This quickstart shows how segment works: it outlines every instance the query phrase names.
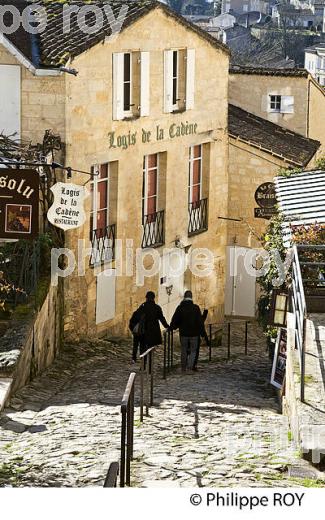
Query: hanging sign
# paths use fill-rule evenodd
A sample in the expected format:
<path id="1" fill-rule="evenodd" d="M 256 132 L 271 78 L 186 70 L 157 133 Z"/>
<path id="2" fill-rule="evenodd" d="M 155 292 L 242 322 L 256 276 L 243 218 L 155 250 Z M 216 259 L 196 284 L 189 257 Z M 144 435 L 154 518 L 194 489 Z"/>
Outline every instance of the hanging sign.
<path id="1" fill-rule="evenodd" d="M 39 215 L 39 176 L 37 170 L 19 169 L 4 169 L 0 168 L 0 238 L 5 239 L 31 239 L 38 235 Z"/>
<path id="2" fill-rule="evenodd" d="M 86 219 L 86 214 L 84 208 L 84 201 L 89 195 L 88 191 L 84 186 L 68 183 L 57 182 L 51 189 L 54 195 L 54 201 L 47 214 L 49 222 L 55 226 L 65 230 L 73 229 L 81 227 L 84 223 Z"/>
<path id="3" fill-rule="evenodd" d="M 268 219 L 277 213 L 276 206 L 277 201 L 276 198 L 275 184 L 271 182 L 267 182 L 262 184 L 256 189 L 255 194 L 255 200 L 259 207 L 260 208 L 254 208 L 254 218 L 263 218 Z"/>
<path id="4" fill-rule="evenodd" d="M 285 377 L 286 366 L 287 354 L 287 330 L 284 328 L 279 328 L 278 334 L 275 347 L 274 357 L 272 370 L 271 377 L 271 384 L 277 388 L 282 389 Z"/>

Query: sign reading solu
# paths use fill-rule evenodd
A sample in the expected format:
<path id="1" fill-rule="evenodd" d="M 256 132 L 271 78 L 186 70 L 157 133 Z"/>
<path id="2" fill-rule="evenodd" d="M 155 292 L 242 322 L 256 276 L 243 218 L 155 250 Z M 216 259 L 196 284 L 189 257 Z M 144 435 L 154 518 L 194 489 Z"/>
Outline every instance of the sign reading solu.
<path id="1" fill-rule="evenodd" d="M 38 234 L 39 214 L 39 176 L 37 171 L 24 169 L 0 169 L 0 238 L 10 239 L 33 238 Z"/>

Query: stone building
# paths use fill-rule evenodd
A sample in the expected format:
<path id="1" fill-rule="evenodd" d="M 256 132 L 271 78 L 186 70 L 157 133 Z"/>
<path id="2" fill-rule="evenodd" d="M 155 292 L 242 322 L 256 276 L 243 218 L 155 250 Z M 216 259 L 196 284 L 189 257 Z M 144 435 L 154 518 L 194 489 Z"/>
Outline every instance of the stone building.
<path id="1" fill-rule="evenodd" d="M 14 34 L 3 38 L 2 54 L 17 71 L 13 84 L 20 102 L 14 130 L 21 136 L 38 141 L 48 127 L 59 132 L 65 144 L 65 164 L 84 172 L 92 172 L 94 176 L 78 173 L 73 174 L 72 182 L 86 186 L 90 194 L 86 202 L 87 221 L 81 228 L 66 233 L 66 245 L 81 263 L 79 247 L 81 242 L 90 254 L 84 259 L 85 273 L 79 276 L 77 269 L 65 280 L 65 332 L 71 336 L 98 335 L 109 329 L 113 333 L 125 333 L 131 312 L 143 301 L 147 290 L 154 290 L 168 320 L 186 288 L 191 288 L 197 302 L 210 310 L 211 319 L 221 319 L 223 312 L 225 273 L 226 222 L 217 218 L 227 214 L 227 160 L 228 156 L 227 129 L 229 52 L 226 47 L 158 2 L 121 2 L 112 3 L 113 14 L 117 18 L 123 5 L 128 7 L 119 33 L 109 37 L 112 28 L 103 11 L 104 31 L 86 35 L 78 24 L 78 19 L 71 14 L 70 34 L 64 34 L 62 4 L 41 2 L 48 14 L 46 28 L 39 36 L 37 53 L 26 35 L 23 39 Z M 195 274 L 195 264 L 200 272 L 205 260 L 194 260 L 198 248 L 209 249 L 211 269 L 209 276 L 201 277 Z M 152 267 L 155 274 L 141 280 L 135 264 L 144 255 L 143 264 L 147 270 Z M 183 273 L 180 263 L 195 263 Z M 211 78 L 211 67 L 218 72 Z"/>
<path id="2" fill-rule="evenodd" d="M 323 123 L 325 110 L 325 91 L 305 69 L 284 70 L 244 67 L 234 67 L 230 69 L 229 88 L 229 100 L 232 104 L 278 125 L 310 138 L 320 141 L 322 146 L 318 153 L 323 153 L 325 149 L 325 127 Z"/>
<path id="3" fill-rule="evenodd" d="M 319 142 L 305 137 L 259 117 L 236 106 L 230 104 L 228 122 L 229 144 L 229 193 L 227 268 L 225 305 L 226 314 L 232 314 L 250 316 L 255 316 L 258 289 L 255 278 L 250 276 L 241 259 L 262 247 L 261 238 L 266 229 L 270 217 L 274 212 L 275 194 L 273 181 L 281 168 L 312 168 L 320 146 Z M 232 264 L 236 261 L 237 274 L 234 278 L 231 274 Z"/>

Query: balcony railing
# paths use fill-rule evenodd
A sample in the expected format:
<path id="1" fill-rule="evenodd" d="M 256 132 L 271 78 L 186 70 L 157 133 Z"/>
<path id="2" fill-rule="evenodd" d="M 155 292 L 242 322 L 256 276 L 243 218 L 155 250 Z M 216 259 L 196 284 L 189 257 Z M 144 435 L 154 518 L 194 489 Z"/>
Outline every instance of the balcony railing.
<path id="1" fill-rule="evenodd" d="M 103 228 L 97 229 L 92 232 L 92 251 L 90 259 L 90 265 L 93 266 L 100 265 L 111 261 L 115 259 L 115 247 L 116 229 L 116 225 L 114 224 Z"/>
<path id="2" fill-rule="evenodd" d="M 164 215 L 166 213 L 162 209 L 161 211 L 151 214 L 144 216 L 143 221 L 143 229 L 142 248 L 157 247 L 163 245 L 165 241 Z"/>
<path id="3" fill-rule="evenodd" d="M 195 202 L 189 204 L 189 221 L 188 234 L 189 236 L 197 234 L 206 231 L 208 228 L 208 199 L 206 198 L 199 201 Z"/>

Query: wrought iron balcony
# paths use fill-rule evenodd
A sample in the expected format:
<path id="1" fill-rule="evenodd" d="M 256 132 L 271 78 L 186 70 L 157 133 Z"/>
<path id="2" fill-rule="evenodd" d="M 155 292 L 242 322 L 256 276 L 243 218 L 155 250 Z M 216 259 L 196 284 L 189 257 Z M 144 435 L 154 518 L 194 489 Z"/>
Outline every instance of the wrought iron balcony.
<path id="1" fill-rule="evenodd" d="M 103 228 L 97 229 L 92 232 L 92 251 L 90 259 L 90 266 L 97 266 L 111 261 L 115 259 L 115 247 L 116 229 L 116 225 L 114 224 Z"/>
<path id="2" fill-rule="evenodd" d="M 208 228 L 208 199 L 206 198 L 193 203 L 189 203 L 189 221 L 188 234 L 189 236 L 197 234 L 206 231 Z"/>
<path id="3" fill-rule="evenodd" d="M 164 210 L 151 214 L 143 216 L 143 229 L 142 248 L 154 247 L 158 247 L 164 244 L 165 240 L 164 217 Z"/>

